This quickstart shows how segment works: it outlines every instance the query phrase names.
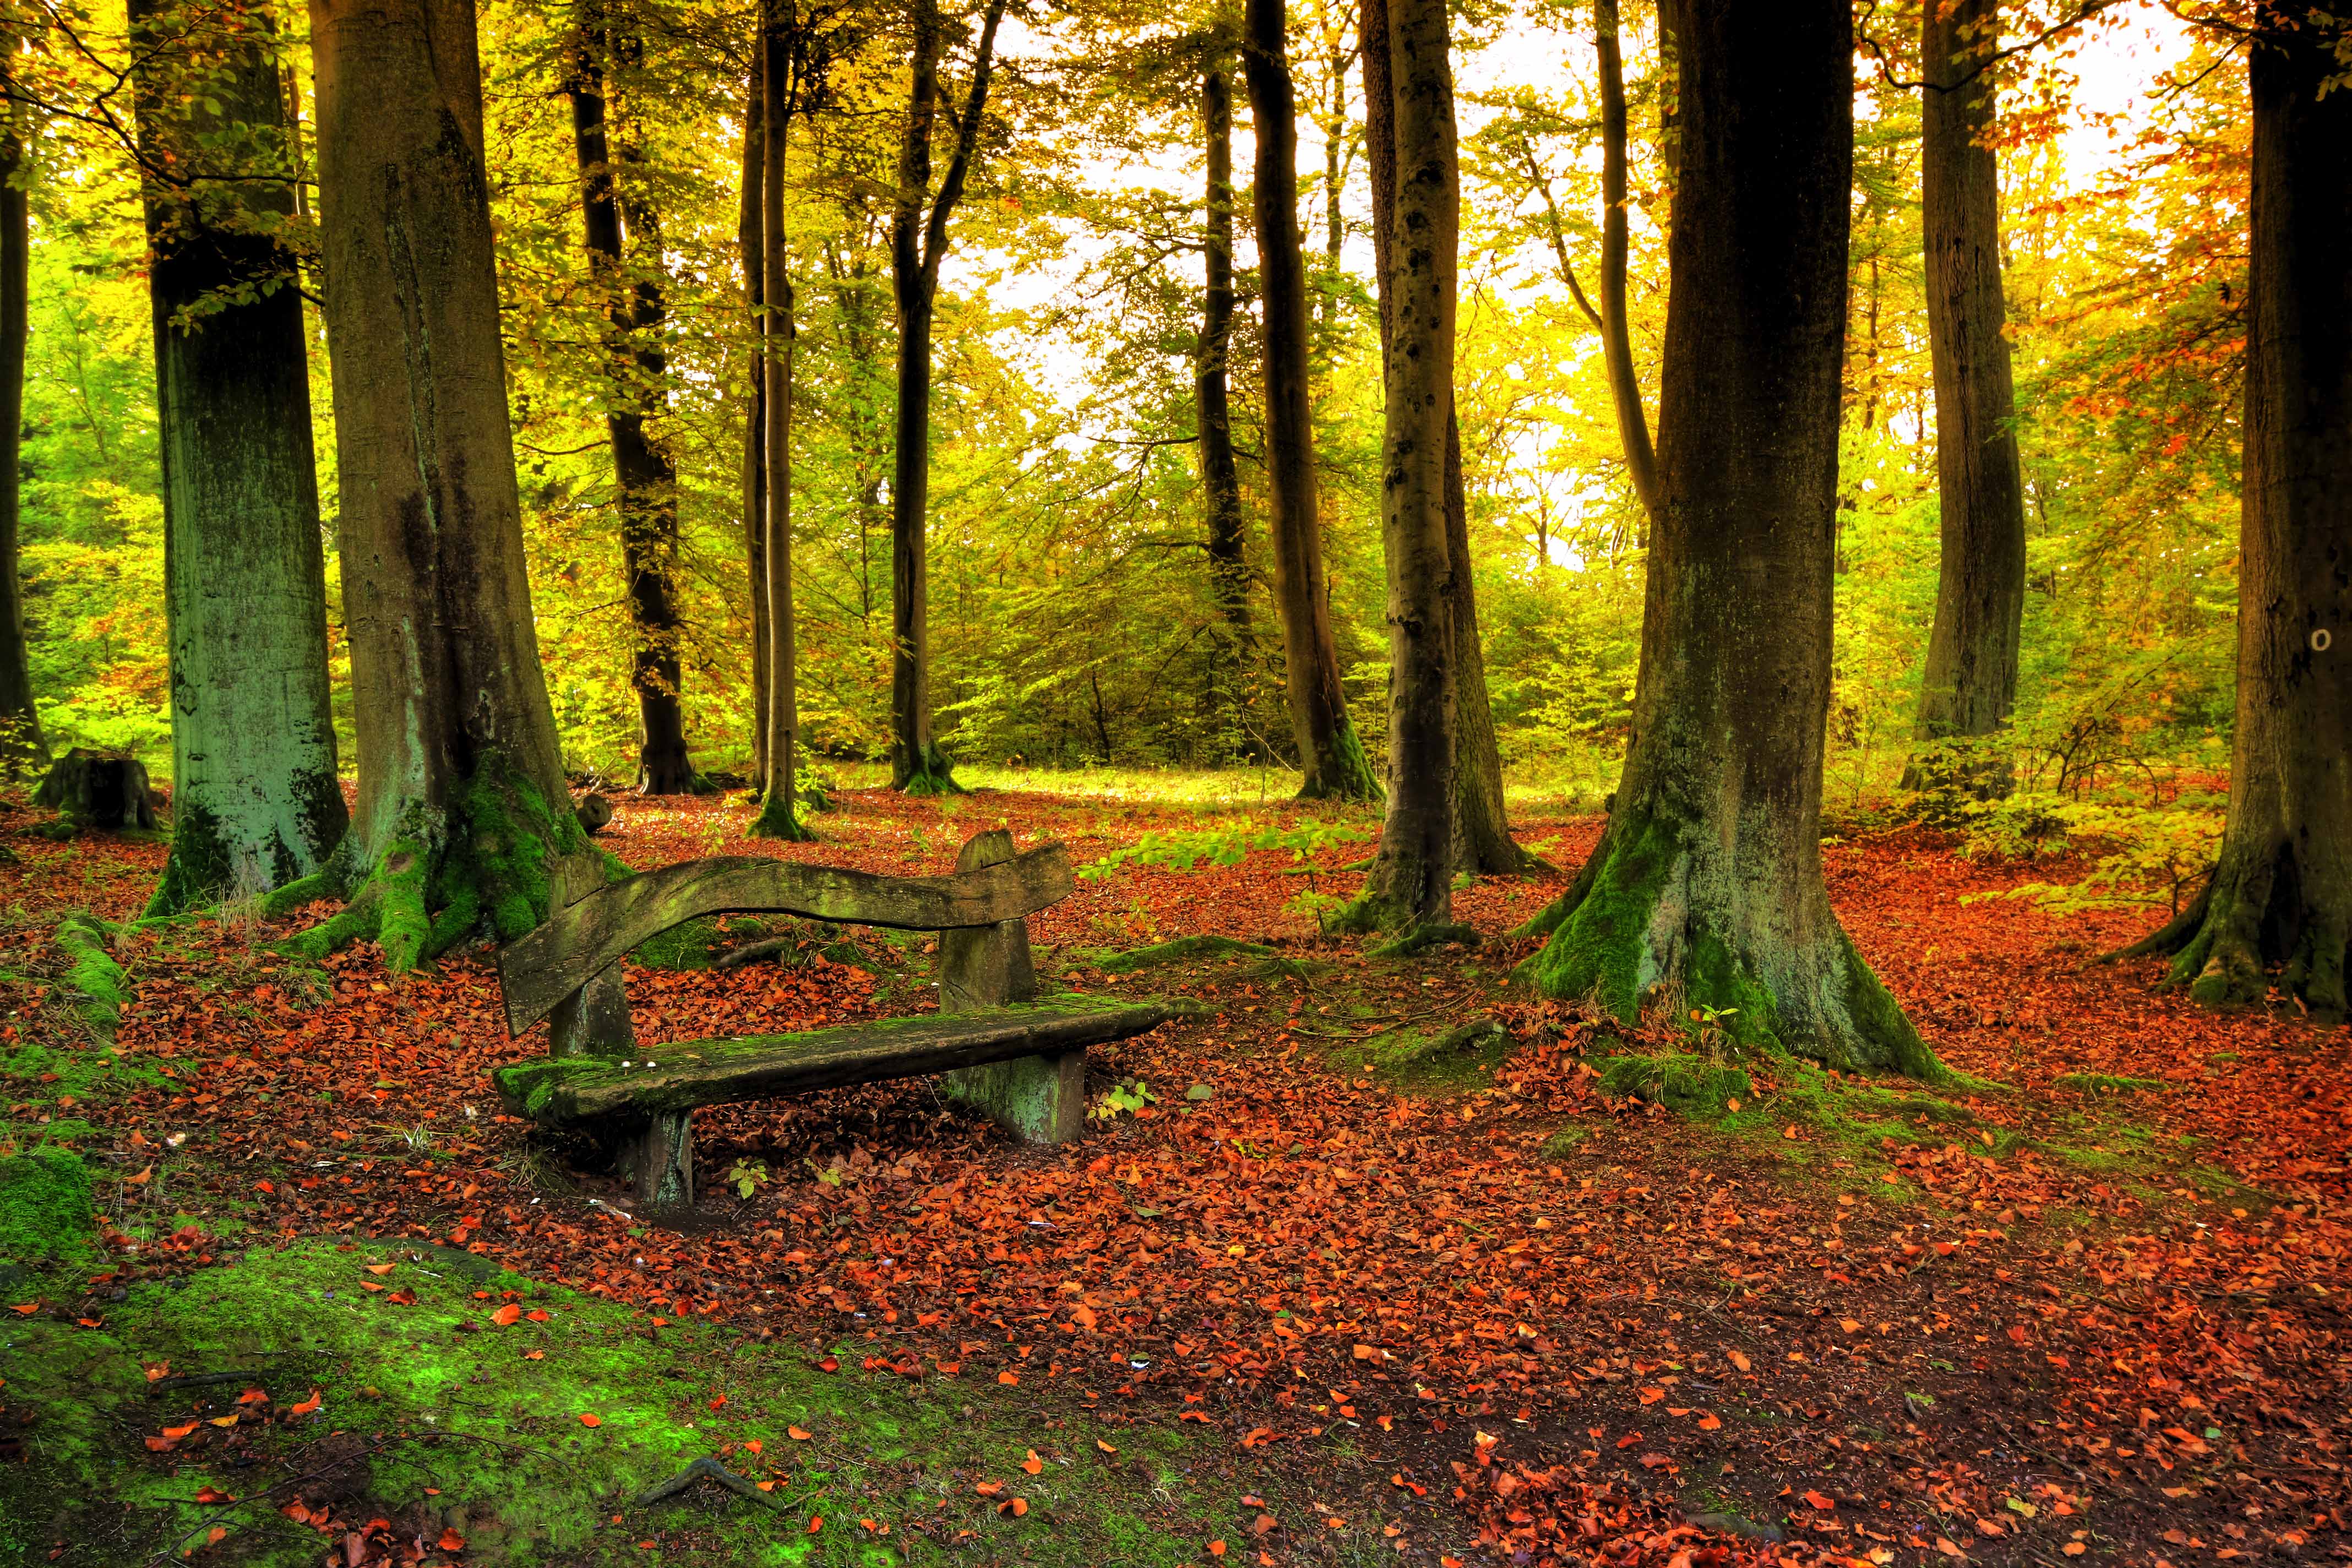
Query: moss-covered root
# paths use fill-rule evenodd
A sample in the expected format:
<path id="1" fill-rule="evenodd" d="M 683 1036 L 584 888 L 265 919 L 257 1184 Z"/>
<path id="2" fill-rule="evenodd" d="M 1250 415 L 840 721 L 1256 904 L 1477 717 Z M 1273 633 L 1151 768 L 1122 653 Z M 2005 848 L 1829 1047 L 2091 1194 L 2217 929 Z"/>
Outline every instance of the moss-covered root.
<path id="1" fill-rule="evenodd" d="M 1268 945 L 1210 934 L 1199 934 L 1174 939 L 1170 942 L 1118 952 L 1103 959 L 1097 966 L 1103 973 L 1128 973 L 1148 967 L 1195 959 L 1223 956 L 1278 957 L 1276 950 Z"/>
<path id="2" fill-rule="evenodd" d="M 816 837 L 814 831 L 799 819 L 791 790 L 770 789 L 764 793 L 760 812 L 748 831 L 749 837 L 785 842 L 813 842 Z"/>
<path id="3" fill-rule="evenodd" d="M 927 743 L 910 765 L 894 780 L 894 788 L 908 795 L 933 796 L 968 794 L 967 790 L 952 777 L 952 759 L 937 743 Z"/>
<path id="4" fill-rule="evenodd" d="M 478 933 L 506 942 L 543 921 L 551 906 L 551 879 L 559 862 L 595 852 L 566 802 L 551 803 L 522 772 L 496 757 L 486 760 L 447 808 L 419 801 L 406 805 L 344 910 L 288 942 L 288 952 L 314 960 L 366 937 L 378 941 L 393 974 L 405 973 Z M 599 868 L 609 875 L 614 864 L 607 855 Z"/>
<path id="5" fill-rule="evenodd" d="M 1384 799 L 1384 791 L 1350 722 L 1343 712 L 1336 733 L 1310 758 L 1297 799 L 1378 804 Z"/>
<path id="6" fill-rule="evenodd" d="M 1927 1081 L 1943 1081 L 1947 1071 L 1854 949 L 1817 889 L 1760 894 L 1698 860 L 1670 825 L 1655 817 L 1614 823 L 1579 883 L 1583 894 L 1563 913 L 1545 946 L 1520 966 L 1516 978 L 1555 998 L 1592 1002 L 1622 1023 L 1638 1023 L 1644 1004 L 1668 997 L 1746 1048 L 1782 1048 L 1846 1070 L 1895 1071 Z M 1782 906 L 1796 899 L 1817 904 L 1800 921 Z M 1775 896 L 1775 907 L 1748 913 L 1741 900 Z M 1815 933 L 1801 944 L 1787 939 L 1792 928 Z"/>
<path id="7" fill-rule="evenodd" d="M 1423 955 L 1439 947 L 1450 945 L 1475 947 L 1481 940 L 1480 934 L 1469 925 L 1453 922 L 1413 924 L 1391 940 L 1366 948 L 1366 956 L 1383 959 L 1409 959 Z"/>
<path id="8" fill-rule="evenodd" d="M 2271 994 L 2270 963 L 2283 964 L 2277 984 L 2311 1016 L 2329 1022 L 2347 1016 L 2347 947 L 2352 945 L 2352 910 L 2330 908 L 2297 878 L 2281 874 L 2275 866 L 2231 866 L 2226 857 L 2202 893 L 2161 929 L 2107 957 L 2169 956 L 2172 961 L 2162 986 L 2186 989 L 2194 1001 L 2215 1008 L 2259 1005 Z"/>
<path id="9" fill-rule="evenodd" d="M 1516 941 L 1549 937 L 1569 918 L 1591 892 L 1607 842 L 1605 836 L 1568 888 L 1540 909 L 1526 921 L 1505 933 L 1506 940 Z"/>
<path id="10" fill-rule="evenodd" d="M 82 998 L 76 1010 L 92 1028 L 110 1036 L 120 1024 L 121 1011 L 129 999 L 125 971 L 109 948 L 113 928 L 87 912 L 75 912 L 60 922 L 53 939 L 69 962 L 64 984 Z"/>

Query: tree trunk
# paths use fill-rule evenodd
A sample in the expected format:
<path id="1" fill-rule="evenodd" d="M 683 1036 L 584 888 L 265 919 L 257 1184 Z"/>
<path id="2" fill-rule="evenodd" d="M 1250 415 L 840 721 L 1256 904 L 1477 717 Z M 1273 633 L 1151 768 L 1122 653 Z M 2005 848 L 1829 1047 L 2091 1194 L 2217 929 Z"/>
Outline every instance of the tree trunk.
<path id="1" fill-rule="evenodd" d="M 1447 604 L 1453 640 L 1455 772 L 1453 857 L 1456 868 L 1487 874 L 1523 874 L 1538 863 L 1511 839 L 1506 814 L 1498 745 L 1492 715 L 1477 616 L 1458 422 L 1450 405 L 1445 423 L 1444 500 L 1449 557 Z M 1376 276 L 1381 285 L 1380 321 L 1385 364 L 1393 331 L 1387 284 L 1394 215 L 1396 155 L 1387 0 L 1360 0 L 1360 55 L 1364 84 L 1366 151 L 1372 197 Z"/>
<path id="2" fill-rule="evenodd" d="M 680 699 L 679 619 L 674 574 L 678 527 L 676 468 L 667 450 L 648 437 L 645 422 L 666 408 L 667 354 L 659 338 L 667 309 L 660 282 L 661 246 L 656 215 L 643 195 L 622 195 L 619 166 L 634 151 L 611 141 L 606 63 L 641 53 L 633 36 L 610 32 L 601 0 L 583 0 L 567 83 L 582 188 L 585 238 L 593 278 L 606 294 L 608 403 L 606 422 L 613 458 L 633 633 L 632 686 L 637 697 L 641 731 L 639 795 L 694 794 L 700 786 L 686 742 Z M 625 276 L 625 219 L 643 275 L 633 286 Z"/>
<path id="3" fill-rule="evenodd" d="M 2334 83 L 2338 24 L 2302 5 L 2278 8 L 2250 49 L 2252 141 L 2236 721 L 2228 821 L 2218 863 L 2206 891 L 2177 920 L 2129 952 L 2174 953 L 2169 980 L 2210 1005 L 2259 1003 L 2268 993 L 2267 965 L 2284 963 L 2279 986 L 2313 1016 L 2336 1022 L 2346 1017 L 2347 943 L 2352 942 L 2352 102 Z"/>
<path id="4" fill-rule="evenodd" d="M 937 111 L 941 28 L 936 0 L 916 0 L 909 107 L 902 142 L 892 233 L 894 288 L 899 331 L 893 506 L 893 787 L 916 795 L 963 792 L 951 777 L 950 758 L 933 741 L 929 684 L 927 524 L 932 331 L 940 268 L 947 247 L 949 217 L 961 198 L 980 132 L 1004 0 L 988 0 L 968 99 L 955 120 L 956 147 L 935 195 L 931 191 L 931 135 Z"/>
<path id="5" fill-rule="evenodd" d="M 1247 0 L 1244 16 L 1244 71 L 1255 124 L 1254 206 L 1260 255 L 1266 463 L 1272 495 L 1272 525 L 1277 603 L 1283 626 L 1289 704 L 1304 777 L 1298 797 L 1370 801 L 1381 793 L 1345 708 L 1323 566 L 1309 390 L 1308 316 L 1297 200 L 1295 89 L 1287 60 L 1285 0 Z"/>
<path id="6" fill-rule="evenodd" d="M 770 0 L 762 31 L 761 227 L 763 366 L 761 443 L 765 507 L 762 558 L 765 570 L 770 682 L 761 808 L 751 836 L 804 842 L 814 837 L 798 817 L 796 651 L 792 573 L 792 437 L 795 331 L 783 198 L 790 120 L 794 102 L 794 24 L 791 0 Z"/>
<path id="7" fill-rule="evenodd" d="M 742 521 L 750 594 L 753 722 L 751 746 L 752 776 L 765 787 L 770 692 L 771 625 L 766 576 L 765 513 L 765 373 L 763 353 L 756 347 L 751 354 L 742 458 Z M 738 235 L 750 333 L 755 344 L 761 341 L 765 329 L 762 251 L 764 133 L 763 63 L 755 59 L 748 86 Z"/>
<path id="8" fill-rule="evenodd" d="M 1213 662 L 1212 702 L 1240 731 L 1246 709 L 1246 679 L 1256 648 L 1249 605 L 1243 504 L 1231 429 L 1229 374 L 1234 296 L 1233 269 L 1234 216 L 1231 168 L 1231 88 L 1224 63 L 1214 58 L 1203 68 L 1202 99 L 1206 175 L 1203 308 L 1196 363 L 1195 388 L 1201 478 L 1205 505 L 1212 594 L 1223 623 L 1225 647 Z M 1244 751 L 1255 751 L 1255 743 L 1244 741 Z"/>
<path id="9" fill-rule="evenodd" d="M 13 780 L 39 770 L 47 759 L 30 676 L 20 573 L 20 482 L 25 371 L 29 308 L 29 228 L 23 130 L 29 110 L 0 94 L 0 780 Z M 0 28 L 0 90 L 11 88 L 15 39 Z"/>
<path id="10" fill-rule="evenodd" d="M 1455 564 L 1448 534 L 1446 480 L 1452 431 L 1459 188 L 1446 0 L 1390 0 L 1383 38 L 1364 40 L 1366 57 L 1385 45 L 1390 153 L 1385 178 L 1375 162 L 1373 182 L 1387 190 L 1380 274 L 1385 395 L 1382 516 L 1391 653 L 1390 751 L 1385 816 L 1378 850 L 1365 881 L 1363 899 L 1374 923 L 1413 938 L 1451 925 L 1456 736 L 1452 602 Z"/>
<path id="11" fill-rule="evenodd" d="M 320 872 L 344 836 L 349 816 L 339 780 L 329 685 L 325 590 L 298 261 L 272 230 L 293 205 L 285 182 L 167 184 L 149 177 L 145 195 L 166 539 L 165 584 L 174 752 L 174 841 L 148 912 L 172 914 L 229 896 L 261 894 Z M 130 24 L 147 45 L 137 86 L 138 139 L 146 163 L 189 175 L 212 174 L 208 145 L 234 135 L 247 168 L 267 160 L 292 173 L 272 34 L 262 26 L 226 34 L 152 0 L 133 0 Z M 180 68 L 192 49 L 209 58 L 205 108 L 186 110 Z"/>
<path id="12" fill-rule="evenodd" d="M 1649 555 L 1634 738 L 1604 835 L 1570 892 L 1531 924 L 1551 939 L 1520 973 L 1551 996 L 1593 999 L 1629 1024 L 1656 1003 L 1676 1022 L 1710 1008 L 1726 1032 L 1748 1046 L 1775 1045 L 1837 1066 L 1939 1076 L 1942 1068 L 1849 942 L 1826 899 L 1818 848 L 1822 750 L 1832 659 L 1832 556 L 1852 149 L 1851 14 L 1842 0 L 1758 7 L 1734 0 L 1684 0 L 1676 8 L 1685 122 L 1661 410 L 1661 504 Z"/>
<path id="13" fill-rule="evenodd" d="M 1629 243 L 1627 107 L 1619 40 L 1617 0 L 1594 0 L 1595 35 L 1602 97 L 1603 201 L 1602 243 L 1599 282 L 1601 326 L 1607 378 L 1630 479 L 1645 513 L 1655 514 L 1658 491 L 1656 464 L 1633 359 L 1627 310 L 1627 273 Z"/>
<path id="14" fill-rule="evenodd" d="M 2005 794 L 2011 778 L 2007 761 L 1981 752 L 1956 767 L 1954 757 L 1936 755 L 1937 744 L 1997 736 L 2008 724 L 2016 692 L 2026 568 L 2025 526 L 2000 258 L 1998 168 L 1994 153 L 1984 142 L 1994 114 L 1993 78 L 1984 63 L 1998 46 L 1998 0 L 1940 0 L 1923 6 L 1922 68 L 1928 84 L 1923 104 L 1922 163 L 1926 293 L 1932 360 L 1940 519 L 1940 577 L 1915 735 L 1930 748 L 1906 773 L 1904 787 L 1918 789 L 1964 781 L 1979 795 Z"/>
<path id="15" fill-rule="evenodd" d="M 340 531 L 359 755 L 360 805 L 341 879 L 352 903 L 301 942 L 312 953 L 373 934 L 396 974 L 484 928 L 510 940 L 546 916 L 550 872 L 562 858 L 593 854 L 569 806 L 527 583 L 499 331 L 473 8 L 458 0 L 312 0 L 321 229 L 341 489 Z"/>

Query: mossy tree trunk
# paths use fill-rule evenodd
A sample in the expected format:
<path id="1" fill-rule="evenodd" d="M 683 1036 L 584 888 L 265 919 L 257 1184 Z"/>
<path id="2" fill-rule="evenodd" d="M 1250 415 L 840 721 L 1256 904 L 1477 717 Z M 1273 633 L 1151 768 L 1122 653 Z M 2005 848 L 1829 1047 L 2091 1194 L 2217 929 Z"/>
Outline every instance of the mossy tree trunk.
<path id="1" fill-rule="evenodd" d="M 1851 15 L 1841 0 L 1811 0 L 1766 9 L 1730 0 L 1685 0 L 1676 8 L 1684 121 L 1660 425 L 1661 502 L 1648 562 L 1634 737 L 1608 827 L 1572 889 L 1535 923 L 1551 935 L 1521 974 L 1552 996 L 1588 998 L 1629 1023 L 1651 1002 L 1717 1012 L 1735 1038 L 1780 1046 L 1842 1067 L 1939 1075 L 1937 1062 L 1853 947 L 1828 904 L 1818 850 L 1823 737 L 1831 674 L 1833 530 L 1852 148 Z"/>
<path id="2" fill-rule="evenodd" d="M 1272 500 L 1271 533 L 1293 729 L 1304 777 L 1298 797 L 1370 802 L 1381 793 L 1347 711 L 1331 623 L 1323 561 L 1313 442 L 1307 287 L 1297 207 L 1296 93 L 1286 51 L 1286 13 L 1284 0 L 1246 0 L 1242 60 L 1255 128 L 1254 206 L 1259 251 L 1265 416 L 1265 462 Z"/>
<path id="3" fill-rule="evenodd" d="M 741 480 L 742 522 L 751 604 L 751 687 L 753 704 L 751 762 L 753 778 L 764 784 L 767 774 L 771 629 L 766 575 L 765 514 L 765 373 L 763 354 L 756 345 L 750 359 Z M 755 56 L 748 84 L 738 233 L 749 333 L 755 345 L 762 341 L 765 329 L 762 244 L 765 138 L 762 59 Z"/>
<path id="4" fill-rule="evenodd" d="M 1940 573 L 1915 734 L 1924 748 L 1903 781 L 1913 790 L 1962 786 L 1981 796 L 2007 793 L 2011 775 L 2006 759 L 1987 753 L 1980 742 L 2006 729 L 2016 695 L 2026 574 L 2026 533 L 2000 255 L 1999 182 L 1996 154 L 1985 140 L 1992 125 L 1995 94 L 1990 59 L 1998 48 L 1999 0 L 1946 0 L 1923 6 L 1922 211 L 1939 497 Z M 1949 753 L 1969 742 L 1979 742 L 1965 756 Z"/>
<path id="5" fill-rule="evenodd" d="M 1600 323 L 1607 380 L 1630 480 L 1644 512 L 1654 515 L 1658 502 L 1657 464 L 1633 359 L 1627 299 L 1629 239 L 1628 116 L 1616 0 L 1594 0 L 1594 32 L 1601 89 L 1602 129 L 1602 243 L 1598 283 Z"/>
<path id="6" fill-rule="evenodd" d="M 2277 984 L 2314 1016 L 2336 1021 L 2346 1017 L 2347 943 L 2352 942 L 2352 99 L 2334 84 L 2341 25 L 2309 5 L 2277 8 L 2252 41 L 2252 157 L 2239 603 L 2238 691 L 2228 819 L 2220 857 L 2207 889 L 2180 917 L 2129 952 L 2173 953 L 2170 980 L 2217 1006 L 2261 1002 L 2269 992 L 2269 965 L 2284 964 Z"/>
<path id="7" fill-rule="evenodd" d="M 1444 508 L 1449 562 L 1446 594 L 1453 644 L 1454 701 L 1454 803 L 1453 858 L 1457 869 L 1512 876 L 1528 871 L 1537 862 L 1510 837 L 1505 805 L 1499 750 L 1490 703 L 1477 616 L 1458 419 L 1449 404 L 1444 432 Z M 1376 278 L 1381 283 L 1380 319 L 1384 355 L 1392 332 L 1386 280 L 1393 218 L 1396 154 L 1387 0 L 1361 0 L 1360 47 L 1365 99 L 1365 141 L 1372 200 Z"/>
<path id="8" fill-rule="evenodd" d="M 633 637 L 631 680 L 641 719 L 638 794 L 655 795 L 692 793 L 701 787 L 688 749 L 680 696 L 679 616 L 675 575 L 678 530 L 677 473 L 669 452 L 647 432 L 647 420 L 667 411 L 667 361 L 660 338 L 666 314 L 658 214 L 645 193 L 623 183 L 623 165 L 635 160 L 635 147 L 612 134 L 610 66 L 634 63 L 643 51 L 634 32 L 611 26 L 604 0 L 583 0 L 569 50 L 566 84 L 582 188 L 584 235 L 593 279 L 606 299 L 605 400 Z"/>
<path id="9" fill-rule="evenodd" d="M 769 681 L 761 811 L 751 836 L 802 842 L 814 837 L 799 819 L 796 633 L 792 575 L 792 435 L 795 332 L 783 200 L 790 121 L 796 96 L 794 22 L 791 0 L 771 0 L 763 8 L 761 61 L 761 202 L 762 478 L 761 487 L 765 510 L 762 534 Z"/>
<path id="10" fill-rule="evenodd" d="M 1367 0 L 1363 47 L 1377 237 L 1385 402 L 1381 489 L 1391 652 L 1390 761 L 1384 826 L 1362 897 L 1372 924 L 1406 932 L 1451 925 L 1456 751 L 1452 553 L 1447 516 L 1446 477 L 1454 426 L 1453 371 L 1459 195 L 1445 0 Z M 1374 9 L 1385 13 L 1375 36 Z"/>
<path id="11" fill-rule="evenodd" d="M 1226 57 L 1214 45 L 1202 72 L 1202 107 L 1205 174 L 1202 317 L 1195 358 L 1195 405 L 1212 595 L 1222 623 L 1223 654 L 1212 661 L 1210 704 L 1246 736 L 1247 682 L 1256 655 L 1244 553 L 1244 515 L 1231 426 L 1230 367 L 1234 295 L 1233 271 L 1232 100 Z M 1244 739 L 1244 753 L 1255 752 L 1255 742 Z"/>
<path id="12" fill-rule="evenodd" d="M 482 930 L 510 939 L 544 919 L 554 863 L 588 849 L 569 805 L 530 606 L 506 395 L 483 151 L 480 79 L 472 6 L 457 0 L 315 0 L 310 8 L 317 92 L 322 246 L 341 477 L 340 552 L 343 566 L 360 771 L 359 809 L 340 872 L 351 906 L 301 941 L 312 952 L 373 934 L 396 973 Z"/>
<path id="13" fill-rule="evenodd" d="M 940 270 L 948 245 L 949 218 L 961 196 L 978 141 L 993 66 L 993 47 L 1005 0 L 988 0 L 969 90 L 953 121 L 954 148 L 936 194 L 931 190 L 931 142 L 938 111 L 942 28 L 937 0 L 916 0 L 908 110 L 903 132 L 892 232 L 894 280 L 899 338 L 892 519 L 893 645 L 892 725 L 894 787 L 916 795 L 961 792 L 951 777 L 950 760 L 933 739 L 928 622 L 928 555 L 927 525 L 933 325 Z"/>
<path id="14" fill-rule="evenodd" d="M 348 827 L 330 703 L 324 574 L 298 263 L 279 232 L 292 207 L 293 158 L 271 27 L 248 24 L 231 29 L 167 0 L 134 0 L 129 15 L 142 64 L 135 84 L 150 275 L 165 522 L 165 586 L 174 762 L 174 840 L 149 911 L 171 914 L 231 895 L 264 893 L 320 872 Z"/>
<path id="15" fill-rule="evenodd" d="M 31 111 L 7 96 L 16 40 L 5 27 L 0 27 L 0 780 L 14 780 L 41 770 L 47 758 L 31 679 L 20 571 L 21 461 L 25 369 L 29 318 L 29 226 L 22 119 Z"/>

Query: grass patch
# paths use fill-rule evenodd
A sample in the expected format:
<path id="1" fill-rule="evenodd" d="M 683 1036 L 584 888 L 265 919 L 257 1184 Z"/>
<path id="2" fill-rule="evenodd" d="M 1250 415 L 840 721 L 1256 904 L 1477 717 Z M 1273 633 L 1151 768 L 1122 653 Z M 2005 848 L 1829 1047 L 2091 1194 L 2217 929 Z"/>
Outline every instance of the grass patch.
<path id="1" fill-rule="evenodd" d="M 1044 1394 L 972 1378 L 917 1380 L 854 1371 L 881 1345 L 845 1343 L 836 1374 L 820 1370 L 815 1352 L 697 1323 L 661 1327 L 627 1308 L 522 1280 L 465 1253 L 304 1241 L 171 1282 L 136 1285 L 89 1330 L 61 1310 L 0 1325 L 10 1375 L 0 1398 L 31 1462 L 0 1468 L 0 1566 L 48 1561 L 115 1563 L 173 1556 L 224 1529 L 212 1560 L 308 1568 L 373 1517 L 389 1521 L 393 1540 L 461 1535 L 468 1562 L 582 1564 L 688 1561 L 734 1564 L 855 1564 L 926 1557 L 954 1539 L 981 1558 L 1057 1564 L 1193 1563 L 1206 1539 L 1234 1531 L 1233 1499 L 1192 1474 L 1227 1445 L 1175 1429 L 1097 1426 L 1068 1372 Z M 640 1509 L 635 1496 L 705 1456 L 753 1480 L 773 1479 L 782 1514 L 709 1486 Z M 167 1361 L 172 1375 L 238 1374 L 221 1384 L 154 1391 L 142 1368 Z M 1029 1504 L 1017 1519 L 974 1491 L 983 1479 Z M 299 1500 L 336 1521 L 327 1534 L 283 1511 Z M 507 1301 L 549 1316 L 499 1327 L 495 1315 Z M 141 1438 L 194 1424 L 166 1452 L 149 1452 Z M 1033 1447 L 1045 1462 L 1034 1479 L 1021 1466 Z M 205 1487 L 239 1500 L 198 1506 Z M 289 1418 L 316 1394 L 320 1409 Z"/>
<path id="2" fill-rule="evenodd" d="M 1331 1058 L 1335 1067 L 1352 1072 L 1360 1069 L 1391 1086 L 1423 1090 L 1463 1089 L 1485 1087 L 1509 1053 L 1509 1035 L 1496 1020 L 1484 1018 L 1439 1032 L 1410 1028 L 1391 1030 L 1367 1040 L 1337 1047 Z"/>

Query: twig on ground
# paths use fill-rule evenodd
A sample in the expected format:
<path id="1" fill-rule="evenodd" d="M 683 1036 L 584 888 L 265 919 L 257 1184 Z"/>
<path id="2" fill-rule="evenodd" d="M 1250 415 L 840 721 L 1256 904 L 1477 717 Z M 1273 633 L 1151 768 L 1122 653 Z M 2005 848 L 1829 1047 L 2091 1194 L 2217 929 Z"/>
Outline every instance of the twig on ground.
<path id="1" fill-rule="evenodd" d="M 633 1507 L 645 1509 L 688 1489 L 697 1479 L 709 1479 L 728 1490 L 777 1512 L 790 1511 L 793 1502 L 776 1498 L 770 1492 L 761 1490 L 755 1483 L 720 1465 L 715 1458 L 704 1457 L 695 1460 L 676 1475 L 640 1492 L 631 1501 Z"/>

